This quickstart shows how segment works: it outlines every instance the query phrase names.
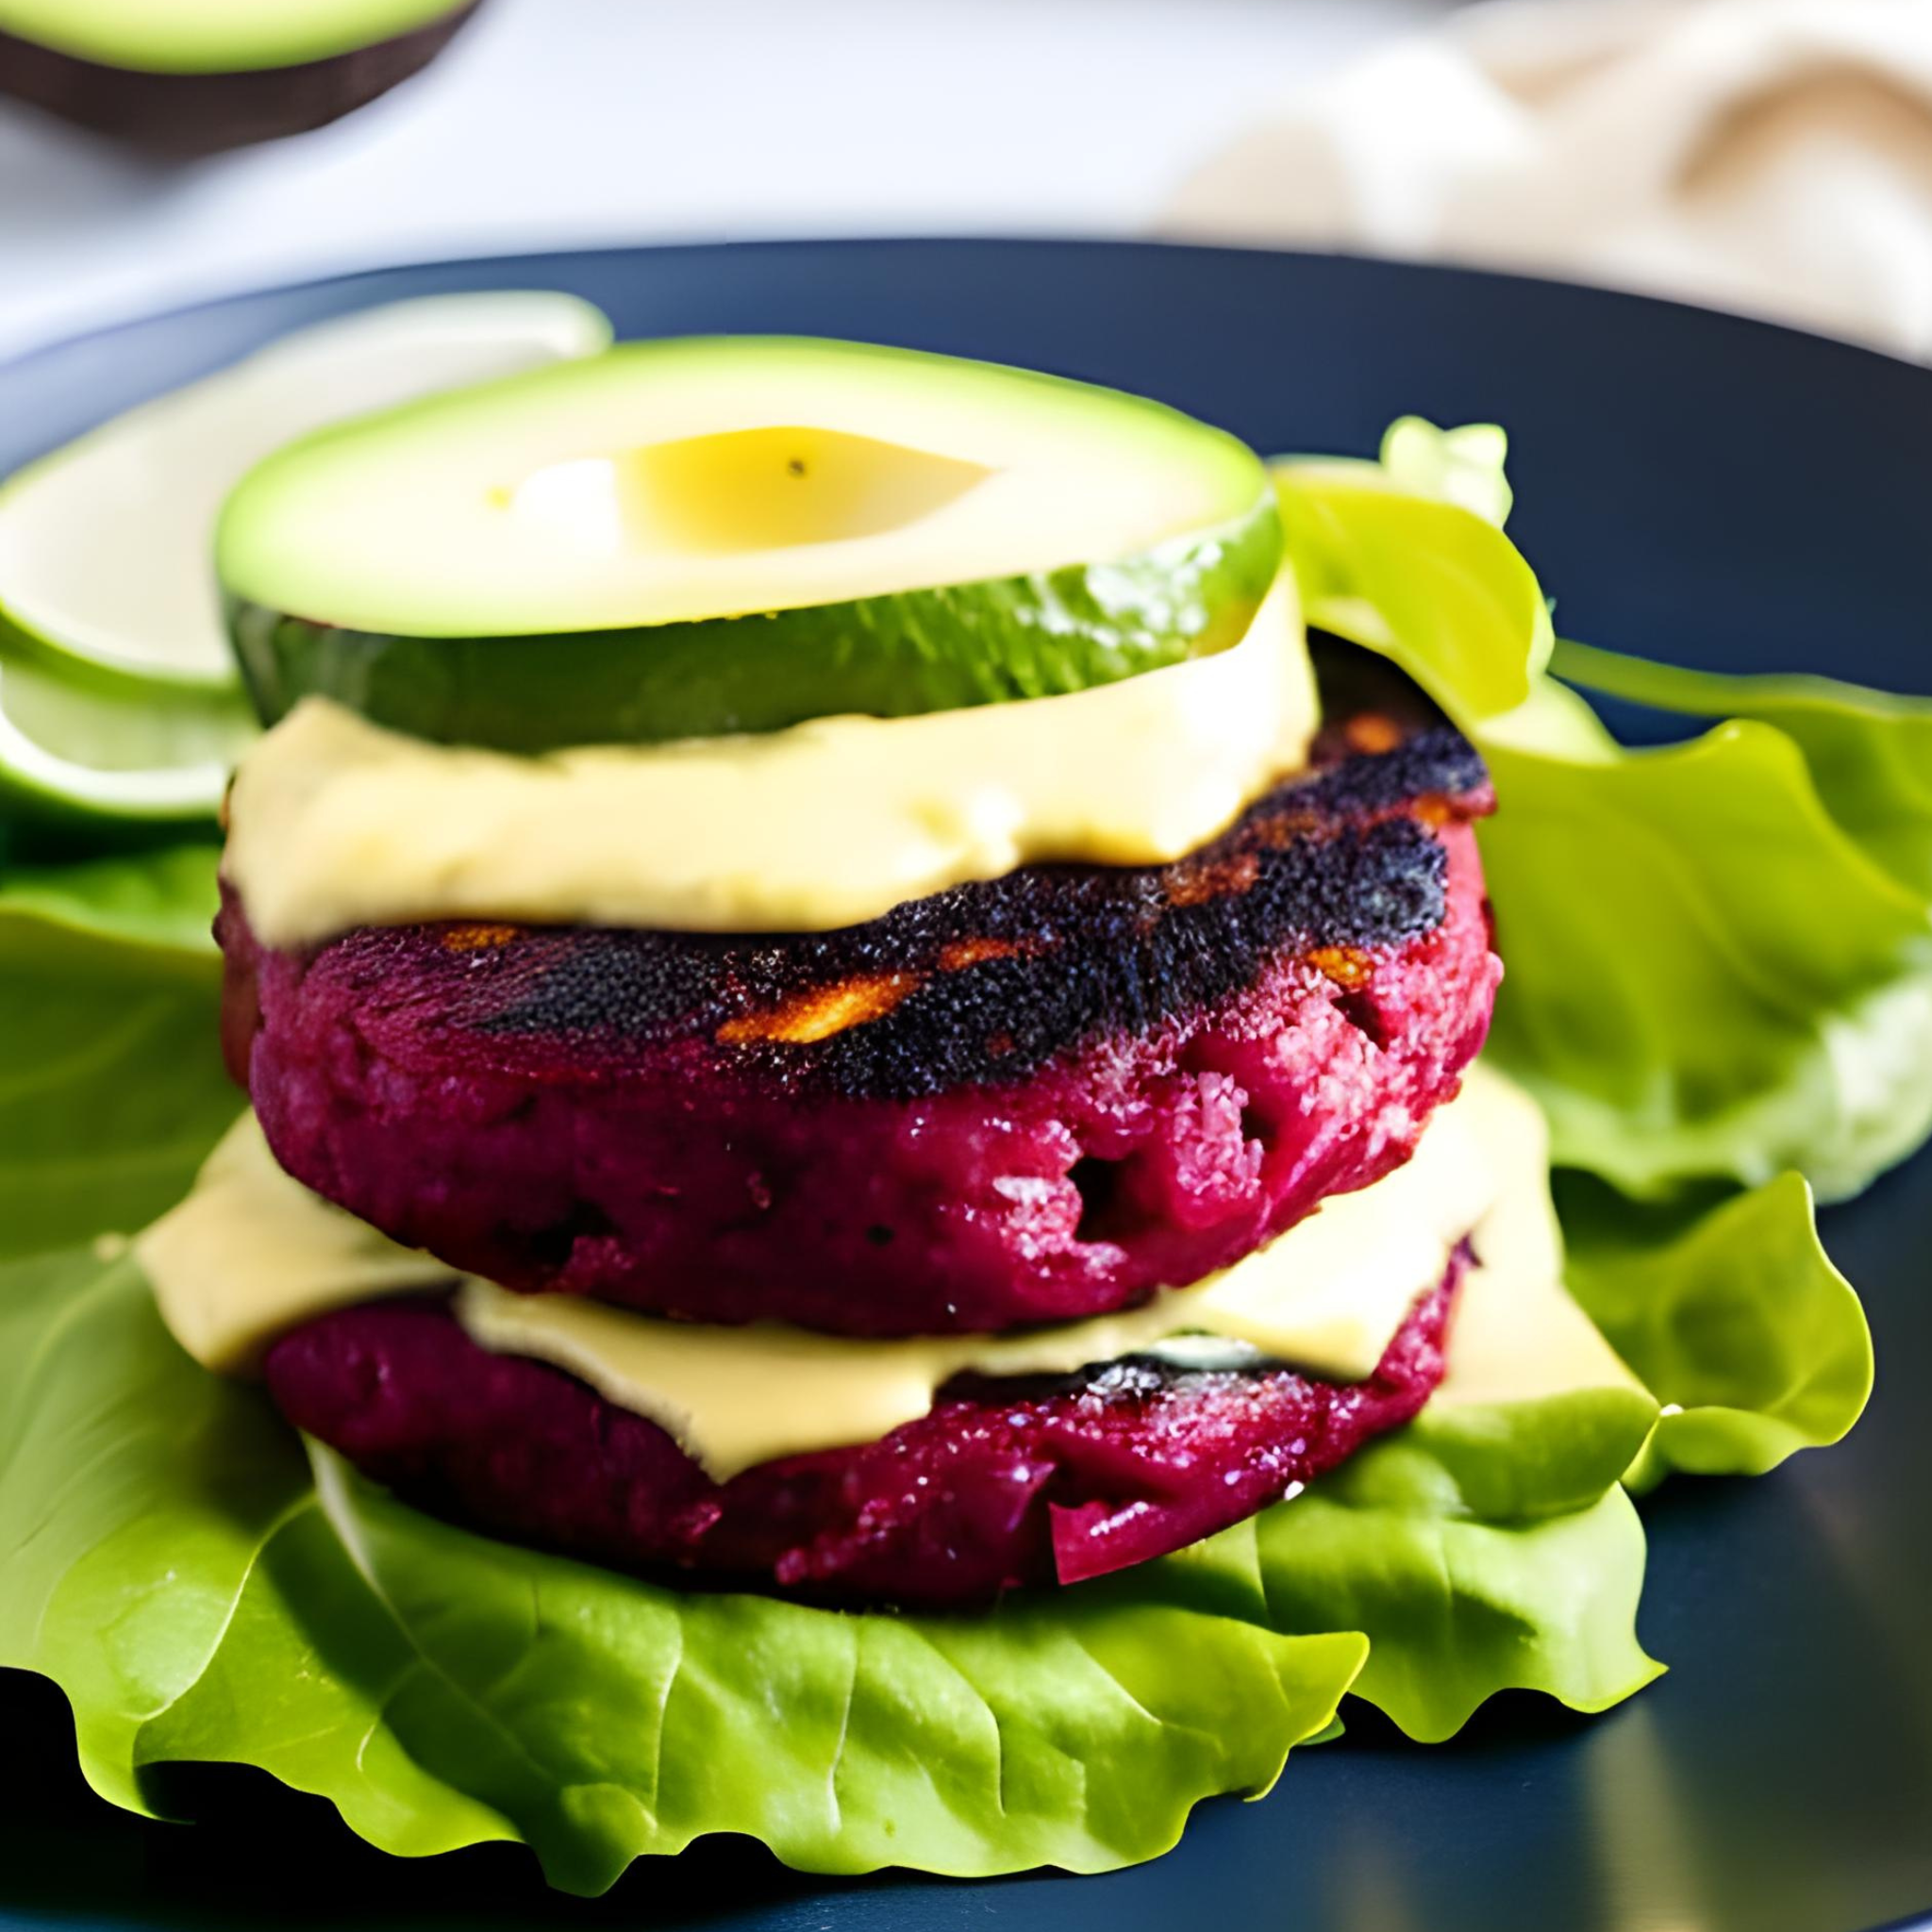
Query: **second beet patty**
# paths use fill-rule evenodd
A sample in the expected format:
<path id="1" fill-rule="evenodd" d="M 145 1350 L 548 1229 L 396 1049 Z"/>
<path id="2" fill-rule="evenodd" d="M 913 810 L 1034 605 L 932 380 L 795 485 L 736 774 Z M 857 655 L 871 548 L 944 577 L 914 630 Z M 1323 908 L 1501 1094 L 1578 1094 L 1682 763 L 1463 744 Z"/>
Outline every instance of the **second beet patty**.
<path id="1" fill-rule="evenodd" d="M 871 1442 L 776 1458 L 715 1483 L 664 1429 L 544 1363 L 479 1348 L 440 1301 L 408 1299 L 341 1308 L 294 1329 L 269 1352 L 265 1376 L 287 1419 L 418 1507 L 490 1532 L 621 1569 L 673 1573 L 830 1601 L 953 1608 L 976 1606 L 1017 1585 L 1076 1582 L 1167 1554 L 1228 1526 L 1343 1462 L 1367 1441 L 1414 1417 L 1442 1376 L 1454 1299 L 1470 1257 L 1466 1245 L 1417 1301 L 1367 1379 L 1337 1385 L 1265 1358 L 1234 1370 L 1191 1370 L 1136 1357 L 1050 1378 L 958 1377 L 941 1391 L 930 1412 Z"/>
<path id="2" fill-rule="evenodd" d="M 1483 1040 L 1497 977 L 1472 823 L 1491 802 L 1483 767 L 1464 740 L 1400 697 L 1346 711 L 1324 734 L 1315 770 L 1258 801 L 1226 835 L 1164 868 L 1034 867 L 903 905 L 881 920 L 836 933 L 747 937 L 444 923 L 353 932 L 309 951 L 264 950 L 231 899 L 217 924 L 227 965 L 227 1045 L 277 1158 L 300 1180 L 394 1237 L 507 1287 L 583 1293 L 711 1323 L 770 1318 L 856 1335 L 984 1330 L 1107 1312 L 1231 1264 L 1335 1192 L 1364 1186 L 1401 1162 Z"/>

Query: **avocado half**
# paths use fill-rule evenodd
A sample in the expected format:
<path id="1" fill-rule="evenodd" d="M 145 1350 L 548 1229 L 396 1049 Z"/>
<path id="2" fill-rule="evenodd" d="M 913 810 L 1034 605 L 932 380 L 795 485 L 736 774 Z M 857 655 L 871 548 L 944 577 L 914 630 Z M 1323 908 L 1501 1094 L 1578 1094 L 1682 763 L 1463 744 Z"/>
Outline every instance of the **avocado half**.
<path id="1" fill-rule="evenodd" d="M 1235 438 L 1151 401 L 1069 380 L 909 350 L 790 338 L 706 338 L 646 342 L 431 400 L 311 437 L 266 459 L 228 499 L 216 542 L 233 643 L 263 719 L 272 723 L 306 694 L 327 695 L 387 725 L 432 740 L 517 750 L 764 731 L 839 712 L 891 716 L 1070 692 L 1223 649 L 1240 641 L 1274 577 L 1283 538 L 1260 460 Z"/>
<path id="2" fill-rule="evenodd" d="M 481 0 L 0 0 L 0 91 L 74 123 L 154 151 L 186 158 L 321 127 L 372 100 L 418 72 L 443 48 Z"/>

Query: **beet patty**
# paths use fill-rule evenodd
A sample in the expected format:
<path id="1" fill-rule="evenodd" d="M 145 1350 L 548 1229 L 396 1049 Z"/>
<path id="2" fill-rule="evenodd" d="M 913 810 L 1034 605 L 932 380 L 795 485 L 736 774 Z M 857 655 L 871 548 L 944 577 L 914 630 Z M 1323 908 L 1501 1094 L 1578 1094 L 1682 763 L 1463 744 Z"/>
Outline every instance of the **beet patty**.
<path id="1" fill-rule="evenodd" d="M 227 1042 L 275 1155 L 293 1175 L 395 1238 L 512 1289 L 581 1292 L 707 1322 L 775 1319 L 858 1335 L 985 1330 L 1108 1311 L 1234 1262 L 1334 1192 L 1364 1186 L 1399 1163 L 1483 1039 L 1497 976 L 1471 820 L 1491 804 L 1485 772 L 1468 744 L 1441 723 L 1402 724 L 1386 709 L 1354 712 L 1325 735 L 1318 769 L 1259 801 L 1229 833 L 1166 868 L 1037 867 L 903 905 L 877 922 L 830 934 L 746 937 L 444 924 L 358 931 L 307 952 L 260 949 L 232 900 L 217 924 L 228 966 Z"/>
<path id="2" fill-rule="evenodd" d="M 1281 1364 L 1205 1373 L 1136 1357 L 1057 1378 L 955 1379 L 926 1415 L 871 1443 L 774 1460 L 717 1485 L 661 1429 L 551 1366 L 479 1348 L 439 1300 L 376 1303 L 331 1313 L 290 1333 L 268 1355 L 268 1387 L 288 1419 L 416 1505 L 493 1533 L 626 1570 L 673 1570 L 837 1601 L 945 1607 L 979 1603 L 1010 1585 L 1078 1580 L 1166 1554 L 1237 1522 L 1340 1462 L 1369 1438 L 1412 1418 L 1441 1378 L 1452 1300 L 1468 1257 L 1464 1247 L 1440 1285 L 1421 1297 L 1370 1379 L 1351 1386 L 1314 1381 Z"/>

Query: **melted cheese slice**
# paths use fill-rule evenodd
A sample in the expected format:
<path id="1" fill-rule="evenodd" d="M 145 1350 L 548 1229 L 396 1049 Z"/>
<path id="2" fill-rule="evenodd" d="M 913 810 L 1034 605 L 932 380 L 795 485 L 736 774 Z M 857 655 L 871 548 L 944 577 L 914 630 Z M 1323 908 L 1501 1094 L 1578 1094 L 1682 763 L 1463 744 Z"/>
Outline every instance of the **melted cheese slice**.
<path id="1" fill-rule="evenodd" d="M 235 778 L 225 867 L 260 939 L 275 948 L 312 943 L 352 927 L 461 918 L 724 931 L 824 930 L 874 919 L 908 899 L 1044 860 L 1144 866 L 1175 860 L 1217 834 L 1282 775 L 1305 765 L 1320 708 L 1291 582 L 1285 574 L 1241 642 L 1223 652 L 1070 695 L 891 719 L 852 716 L 815 720 L 770 734 L 644 746 L 591 746 L 533 758 L 435 745 L 377 727 L 328 700 L 307 699 L 247 753 Z"/>
<path id="2" fill-rule="evenodd" d="M 278 1335 L 333 1308 L 394 1293 L 445 1287 L 452 1276 L 448 1265 L 392 1241 L 305 1188 L 275 1162 L 252 1113 L 244 1113 L 210 1155 L 185 1199 L 136 1239 L 136 1255 L 154 1291 L 166 1325 L 186 1352 L 218 1374 L 246 1373 Z"/>
<path id="3" fill-rule="evenodd" d="M 1473 1225 L 1471 1240 L 1475 1261 L 1458 1292 L 1444 1375 L 1430 1398 L 1431 1407 L 1508 1403 L 1597 1388 L 1625 1388 L 1647 1391 L 1563 1285 L 1564 1257 L 1561 1232 L 1548 1186 L 1548 1129 L 1536 1101 L 1508 1079 L 1477 1064 L 1466 1077 L 1464 1101 L 1472 1106 L 1472 1128 L 1489 1149 L 1498 1174 L 1486 1210 Z"/>
<path id="4" fill-rule="evenodd" d="M 940 1388 L 957 1374 L 1062 1374 L 1139 1352 L 1208 1361 L 1251 1351 L 1342 1381 L 1368 1375 L 1418 1294 L 1440 1279 L 1456 1246 L 1472 1226 L 1479 1261 L 1462 1290 L 1447 1375 L 1436 1401 L 1494 1401 L 1583 1386 L 1629 1385 L 1633 1379 L 1560 1286 L 1561 1253 L 1546 1189 L 1544 1127 L 1533 1101 L 1478 1067 L 1459 1098 L 1436 1114 L 1410 1162 L 1368 1189 L 1329 1201 L 1268 1247 L 1218 1275 L 1124 1314 L 1010 1334 L 874 1341 L 826 1336 L 775 1324 L 731 1327 L 678 1323 L 567 1296 L 519 1296 L 472 1278 L 457 1286 L 458 1319 L 481 1346 L 558 1365 L 619 1405 L 658 1422 L 719 1479 L 777 1456 L 872 1440 L 929 1410 Z M 140 1240 L 138 1250 L 171 1331 L 208 1367 L 245 1372 L 277 1334 L 333 1307 L 450 1283 L 450 1271 L 430 1257 L 400 1247 L 301 1187 L 275 1165 L 251 1118 L 224 1141 L 190 1198 Z"/>

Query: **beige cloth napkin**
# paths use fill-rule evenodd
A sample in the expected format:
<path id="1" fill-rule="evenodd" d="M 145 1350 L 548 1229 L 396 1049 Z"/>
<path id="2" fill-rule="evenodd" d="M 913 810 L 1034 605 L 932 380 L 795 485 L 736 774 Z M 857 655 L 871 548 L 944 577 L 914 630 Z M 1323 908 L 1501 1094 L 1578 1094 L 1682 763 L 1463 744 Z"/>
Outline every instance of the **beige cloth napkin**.
<path id="1" fill-rule="evenodd" d="M 1678 296 L 1788 321 L 1932 359 L 1932 0 L 1506 0 L 1458 15 L 1442 32 L 1400 42 L 1285 105 L 1283 118 L 1239 140 L 1187 182 L 1160 224 L 1166 232 L 1199 239 L 1338 248 L 1510 268 Z"/>

